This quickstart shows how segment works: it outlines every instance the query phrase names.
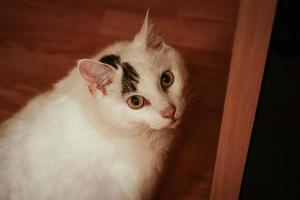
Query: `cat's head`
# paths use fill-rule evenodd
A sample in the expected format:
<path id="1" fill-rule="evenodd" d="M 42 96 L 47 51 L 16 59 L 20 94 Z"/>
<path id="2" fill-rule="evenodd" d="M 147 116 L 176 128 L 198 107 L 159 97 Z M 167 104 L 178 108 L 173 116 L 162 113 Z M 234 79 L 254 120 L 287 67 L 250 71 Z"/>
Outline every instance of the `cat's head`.
<path id="1" fill-rule="evenodd" d="M 155 28 L 153 23 L 148 18 L 148 12 L 141 29 L 137 34 L 132 41 L 123 45 L 117 45 L 112 48 L 114 52 L 103 55 L 97 60 L 83 59 L 78 61 L 79 70 L 82 77 L 86 81 L 91 92 L 101 107 L 101 112 L 106 112 L 108 118 L 109 118 L 120 126 L 133 127 L 144 125 L 157 130 L 165 128 L 176 127 L 182 116 L 185 105 L 184 90 L 184 86 L 186 82 L 187 74 L 182 58 L 174 48 L 166 44 L 161 36 Z"/>

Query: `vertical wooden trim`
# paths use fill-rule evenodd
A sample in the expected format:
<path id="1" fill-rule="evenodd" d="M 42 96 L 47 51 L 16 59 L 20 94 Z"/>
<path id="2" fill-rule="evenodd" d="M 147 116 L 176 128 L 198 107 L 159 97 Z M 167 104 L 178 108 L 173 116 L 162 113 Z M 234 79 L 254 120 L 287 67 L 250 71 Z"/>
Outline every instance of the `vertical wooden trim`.
<path id="1" fill-rule="evenodd" d="M 210 199 L 213 200 L 233 200 L 238 199 L 248 148 L 250 138 L 255 114 L 266 57 L 276 8 L 277 0 L 241 0 L 240 5 L 232 57 L 226 95 L 223 115 L 216 161 Z"/>

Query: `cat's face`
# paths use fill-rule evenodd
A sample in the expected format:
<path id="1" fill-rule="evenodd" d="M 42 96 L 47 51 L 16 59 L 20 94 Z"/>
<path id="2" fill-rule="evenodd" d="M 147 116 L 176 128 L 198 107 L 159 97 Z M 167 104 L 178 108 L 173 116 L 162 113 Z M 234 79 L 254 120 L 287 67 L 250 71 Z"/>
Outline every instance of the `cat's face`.
<path id="1" fill-rule="evenodd" d="M 148 22 L 148 17 L 146 16 L 142 29 L 135 37 L 133 41 L 121 49 L 118 49 L 118 53 L 101 55 L 98 62 L 86 59 L 79 61 L 79 68 L 82 75 L 89 84 L 90 90 L 94 93 L 100 93 L 99 98 L 99 104 L 105 112 L 112 113 L 108 115 L 114 120 L 118 121 L 118 125 L 131 126 L 136 126 L 145 125 L 157 130 L 170 127 L 175 128 L 182 116 L 185 105 L 184 90 L 184 85 L 186 81 L 187 75 L 184 64 L 179 54 L 170 46 L 165 44 L 161 36 L 155 31 L 152 23 Z"/>

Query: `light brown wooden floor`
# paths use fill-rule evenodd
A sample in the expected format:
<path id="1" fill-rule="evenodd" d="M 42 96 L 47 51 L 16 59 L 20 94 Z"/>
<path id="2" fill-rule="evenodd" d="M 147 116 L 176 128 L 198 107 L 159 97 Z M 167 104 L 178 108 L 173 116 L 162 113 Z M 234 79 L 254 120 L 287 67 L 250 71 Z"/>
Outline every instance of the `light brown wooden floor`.
<path id="1" fill-rule="evenodd" d="M 0 122 L 6 119 L 22 107 L 33 96 L 50 88 L 52 84 L 63 77 L 73 67 L 77 59 L 89 57 L 110 43 L 122 39 L 130 39 L 139 28 L 143 20 L 146 9 L 149 7 L 152 15 L 166 41 L 177 47 L 184 56 L 191 73 L 191 79 L 195 84 L 194 91 L 197 103 L 191 103 L 186 117 L 178 146 L 173 157 L 166 181 L 161 188 L 158 199 L 208 199 L 214 163 L 226 84 L 238 3 L 238 0 L 163 0 L 141 1 L 119 0 L 86 1 L 82 0 L 50 1 L 31 0 L 23 1 L 0 0 Z"/>

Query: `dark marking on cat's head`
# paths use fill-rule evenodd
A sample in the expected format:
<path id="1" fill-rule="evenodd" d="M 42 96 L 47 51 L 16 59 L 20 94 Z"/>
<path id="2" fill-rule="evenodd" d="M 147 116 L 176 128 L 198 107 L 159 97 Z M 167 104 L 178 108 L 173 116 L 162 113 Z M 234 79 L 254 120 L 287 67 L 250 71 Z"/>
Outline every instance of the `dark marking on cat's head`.
<path id="1" fill-rule="evenodd" d="M 121 66 L 123 71 L 122 82 L 122 91 L 123 95 L 124 93 L 135 92 L 137 89 L 137 87 L 136 87 L 139 82 L 139 75 L 132 65 L 127 62 L 125 62 L 121 63 L 120 57 L 116 55 L 112 54 L 108 55 L 106 55 L 99 59 L 100 62 L 107 64 L 111 66 L 116 70 Z"/>
<path id="2" fill-rule="evenodd" d="M 100 62 L 107 64 L 111 66 L 115 69 L 117 70 L 118 69 L 118 65 L 120 65 L 120 57 L 116 55 L 110 54 L 112 55 L 106 55 L 99 59 Z"/>
<path id="3" fill-rule="evenodd" d="M 135 70 L 133 66 L 126 62 L 125 62 L 121 64 L 123 72 L 122 83 L 122 93 L 125 94 L 123 93 L 135 92 L 137 89 L 137 87 L 136 87 L 139 82 L 139 75 L 136 70 Z"/>

